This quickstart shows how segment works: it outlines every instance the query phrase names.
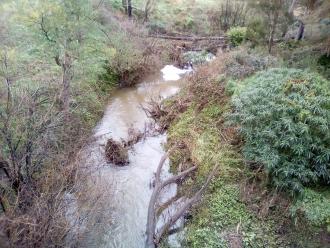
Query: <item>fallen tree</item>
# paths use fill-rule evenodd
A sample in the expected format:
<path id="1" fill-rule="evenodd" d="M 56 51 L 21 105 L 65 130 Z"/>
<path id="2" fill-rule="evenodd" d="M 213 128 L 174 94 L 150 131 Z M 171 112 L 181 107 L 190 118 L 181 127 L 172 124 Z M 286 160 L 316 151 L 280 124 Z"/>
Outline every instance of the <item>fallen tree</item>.
<path id="1" fill-rule="evenodd" d="M 177 228 L 172 228 L 179 219 L 184 216 L 188 209 L 192 207 L 192 205 L 199 201 L 212 179 L 218 168 L 216 164 L 210 173 L 201 187 L 192 197 L 187 199 L 181 205 L 165 222 L 159 230 L 157 230 L 157 226 L 158 218 L 163 211 L 167 209 L 181 198 L 176 195 L 171 198 L 164 203 L 159 206 L 159 200 L 162 190 L 167 186 L 174 183 L 179 183 L 187 177 L 193 172 L 198 169 L 196 165 L 192 166 L 176 175 L 164 180 L 161 179 L 161 172 L 164 164 L 168 156 L 169 152 L 168 151 L 161 159 L 156 172 L 155 176 L 154 189 L 149 203 L 148 212 L 146 232 L 147 239 L 146 240 L 146 248 L 154 248 L 158 246 L 166 234 L 174 233 Z"/>
<path id="2" fill-rule="evenodd" d="M 150 35 L 147 37 L 152 38 L 161 39 L 174 40 L 191 41 L 200 41 L 205 40 L 225 41 L 226 39 L 226 37 L 224 36 L 206 37 L 187 36 L 178 36 L 160 35 Z"/>

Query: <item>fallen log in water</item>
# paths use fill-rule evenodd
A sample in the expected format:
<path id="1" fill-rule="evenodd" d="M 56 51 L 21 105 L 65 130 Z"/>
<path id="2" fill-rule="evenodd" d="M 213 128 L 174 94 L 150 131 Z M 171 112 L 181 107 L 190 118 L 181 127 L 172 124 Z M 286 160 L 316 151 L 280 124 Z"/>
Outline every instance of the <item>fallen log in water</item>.
<path id="1" fill-rule="evenodd" d="M 184 216 L 188 209 L 194 204 L 201 199 L 202 195 L 205 191 L 218 169 L 218 165 L 215 165 L 210 173 L 199 190 L 190 198 L 184 201 L 182 205 L 167 219 L 161 228 L 157 231 L 156 227 L 158 222 L 159 210 L 163 210 L 167 208 L 179 199 L 176 195 L 160 206 L 158 206 L 158 201 L 160 197 L 162 190 L 167 186 L 171 184 L 180 182 L 190 175 L 191 173 L 197 169 L 197 166 L 193 166 L 187 169 L 182 172 L 167 179 L 162 181 L 161 178 L 161 172 L 164 164 L 168 156 L 169 152 L 168 151 L 161 159 L 156 172 L 155 176 L 154 189 L 149 203 L 148 212 L 146 232 L 147 239 L 146 240 L 146 248 L 153 248 L 157 247 L 160 243 L 165 234 L 173 232 L 177 228 L 171 229 L 180 218 Z"/>

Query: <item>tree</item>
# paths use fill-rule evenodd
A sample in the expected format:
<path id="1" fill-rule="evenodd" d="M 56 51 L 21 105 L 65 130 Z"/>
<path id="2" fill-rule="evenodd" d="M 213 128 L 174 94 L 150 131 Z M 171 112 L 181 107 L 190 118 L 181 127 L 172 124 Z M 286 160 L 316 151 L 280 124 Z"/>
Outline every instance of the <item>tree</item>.
<path id="1" fill-rule="evenodd" d="M 51 91 L 41 84 L 35 84 L 26 79 L 17 80 L 17 63 L 12 56 L 16 56 L 13 51 L 9 51 L 3 50 L 0 56 L 0 63 L 1 67 L 0 74 L 0 78 L 5 87 L 1 87 L 0 93 L 3 97 L 0 103 L 0 138 L 2 145 L 3 161 L 6 161 L 6 169 L 13 188 L 18 191 L 23 183 L 28 184 L 32 182 L 33 174 L 40 170 L 46 158 L 45 155 L 47 149 L 52 146 L 49 142 L 46 137 L 61 126 L 61 113 L 56 108 L 56 99 Z M 19 74 L 24 77 L 24 73 Z"/>
<path id="2" fill-rule="evenodd" d="M 144 22 L 147 22 L 149 19 L 150 12 L 153 10 L 155 4 L 155 0 L 146 0 L 144 11 Z"/>
<path id="3" fill-rule="evenodd" d="M 132 4 L 131 0 L 122 0 L 122 5 L 125 11 L 125 15 L 126 13 L 130 19 L 132 16 Z"/>
<path id="4" fill-rule="evenodd" d="M 127 0 L 127 7 L 128 17 L 131 18 L 132 18 L 132 4 L 131 0 Z"/>
<path id="5" fill-rule="evenodd" d="M 79 168 L 79 164 L 74 163 L 73 158 L 84 143 L 95 118 L 99 113 L 97 106 L 98 99 L 94 89 L 89 85 L 101 69 L 96 69 L 105 58 L 100 51 L 103 46 L 103 34 L 97 27 L 90 9 L 89 1 L 85 0 L 78 1 L 60 0 L 38 1 L 17 0 L 9 2 L 5 5 L 0 4 L 0 11 L 5 10 L 5 22 L 1 22 L 0 36 L 6 39 L 0 39 L 0 144 L 0 171 L 5 177 L 0 176 L 0 212 L 2 208 L 5 212 L 0 215 L 0 244 L 8 243 L 8 247 L 56 247 L 71 246 L 66 238 L 72 226 L 67 219 L 67 208 L 72 206 L 65 195 L 73 189 L 79 190 L 80 185 L 75 180 L 76 173 L 81 172 L 79 177 L 85 175 Z M 77 242 L 72 232 L 72 243 Z"/>
<path id="6" fill-rule="evenodd" d="M 286 0 L 266 0 L 256 1 L 252 0 L 252 6 L 261 11 L 264 20 L 268 29 L 268 50 L 270 54 L 274 43 L 274 38 L 280 26 L 282 30 L 282 34 L 286 32 L 288 25 L 292 19 L 292 15 L 288 12 L 290 12 L 290 6 L 294 6 L 294 0 L 293 2 Z"/>
<path id="7" fill-rule="evenodd" d="M 21 12 L 26 16 L 22 23 L 34 23 L 34 25 L 28 27 L 26 31 L 36 35 L 31 38 L 33 42 L 40 45 L 34 49 L 38 52 L 34 52 L 44 59 L 50 59 L 61 69 L 61 82 L 62 88 L 60 96 L 61 105 L 64 112 L 68 115 L 71 99 L 71 89 L 73 81 L 77 81 L 84 74 L 83 78 L 91 76 L 95 77 L 102 67 L 101 65 L 106 59 L 105 48 L 105 36 L 95 19 L 95 14 L 93 11 L 90 1 L 86 0 L 52 0 L 48 1 L 36 2 L 32 8 L 29 4 L 21 5 Z"/>

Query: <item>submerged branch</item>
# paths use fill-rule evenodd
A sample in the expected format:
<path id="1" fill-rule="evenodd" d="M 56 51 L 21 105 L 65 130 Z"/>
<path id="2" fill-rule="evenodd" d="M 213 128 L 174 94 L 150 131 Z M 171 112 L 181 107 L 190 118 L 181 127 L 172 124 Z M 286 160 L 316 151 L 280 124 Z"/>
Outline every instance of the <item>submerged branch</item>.
<path id="1" fill-rule="evenodd" d="M 155 174 L 155 178 L 154 189 L 149 203 L 147 224 L 146 231 L 147 240 L 146 241 L 146 248 L 153 248 L 157 246 L 166 233 L 171 232 L 171 228 L 185 213 L 192 205 L 201 199 L 202 195 L 208 186 L 216 172 L 218 168 L 218 165 L 214 166 L 213 170 L 211 171 L 206 180 L 202 186 L 199 191 L 197 191 L 193 197 L 189 199 L 171 216 L 169 218 L 158 232 L 157 232 L 156 228 L 157 224 L 157 219 L 162 211 L 169 208 L 171 205 L 179 199 L 177 195 L 173 196 L 163 204 L 157 207 L 157 202 L 163 189 L 170 184 L 179 182 L 184 179 L 197 169 L 197 166 L 193 166 L 189 168 L 177 175 L 175 175 L 163 181 L 161 179 L 161 172 L 164 164 L 168 156 L 169 152 L 168 151 L 161 159 Z"/>

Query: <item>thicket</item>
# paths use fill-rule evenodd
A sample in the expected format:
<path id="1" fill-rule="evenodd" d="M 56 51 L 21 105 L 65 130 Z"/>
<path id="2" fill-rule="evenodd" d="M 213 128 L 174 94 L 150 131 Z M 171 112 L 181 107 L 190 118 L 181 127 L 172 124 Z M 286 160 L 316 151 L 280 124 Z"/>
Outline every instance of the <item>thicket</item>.
<path id="1" fill-rule="evenodd" d="M 242 42 L 246 40 L 247 32 L 247 28 L 245 27 L 233 27 L 228 30 L 227 35 L 231 43 L 234 47 L 239 46 Z"/>
<path id="2" fill-rule="evenodd" d="M 305 186 L 310 186 L 324 184 L 328 185 L 330 181 L 330 153 L 329 149 L 330 143 L 329 129 L 330 117 L 330 85 L 328 81 L 317 74 L 295 69 L 272 69 L 258 74 L 245 80 L 237 88 L 232 100 L 234 108 L 233 118 L 244 140 L 243 152 L 247 161 L 254 161 L 265 167 L 272 185 L 280 190 L 284 190 L 294 194 L 302 194 Z"/>
<path id="3" fill-rule="evenodd" d="M 89 185 L 86 183 L 90 177 L 91 170 L 81 158 L 81 153 L 89 139 L 91 130 L 102 113 L 104 96 L 99 89 L 109 90 L 109 86 L 101 83 L 98 76 L 106 73 L 107 60 L 112 60 L 114 47 L 108 42 L 109 26 L 100 22 L 100 12 L 103 6 L 94 6 L 90 0 L 77 0 L 25 1 L 1 1 L 0 8 L 1 15 L 0 36 L 0 143 L 0 244 L 6 247 L 59 247 L 79 245 L 79 239 L 84 237 L 88 225 L 97 226 L 93 221 L 104 192 L 94 192 L 87 195 Z M 111 86 L 116 85 L 115 79 L 111 79 Z M 81 206 L 76 202 L 84 202 Z"/>

